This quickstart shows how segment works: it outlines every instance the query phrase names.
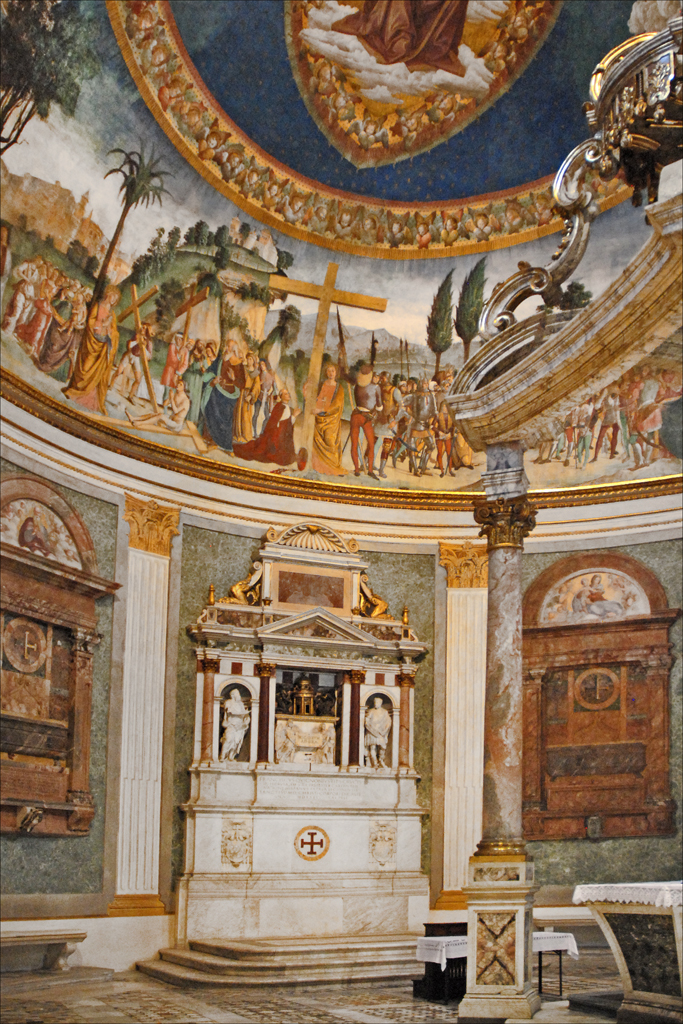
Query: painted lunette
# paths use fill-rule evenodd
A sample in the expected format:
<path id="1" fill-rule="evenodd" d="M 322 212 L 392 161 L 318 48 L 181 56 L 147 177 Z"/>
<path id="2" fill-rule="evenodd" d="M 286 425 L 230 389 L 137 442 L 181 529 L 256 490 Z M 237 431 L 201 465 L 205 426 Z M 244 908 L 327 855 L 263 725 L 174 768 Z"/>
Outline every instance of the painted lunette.
<path id="1" fill-rule="evenodd" d="M 250 140 L 219 106 L 197 71 L 183 44 L 167 0 L 157 0 L 158 44 L 170 55 L 163 63 L 175 66 L 174 76 L 183 78 L 187 87 L 184 94 L 196 96 L 193 106 L 204 108 L 195 129 L 216 125 L 216 132 L 242 148 L 262 175 L 283 189 L 290 182 L 307 204 L 316 201 L 350 215 L 350 223 L 359 224 L 367 217 L 394 220 L 407 226 L 417 219 L 441 218 L 443 223 L 452 218 L 454 234 L 461 221 L 487 215 L 497 203 L 504 209 L 510 203 L 536 207 L 537 197 L 543 206 L 549 198 L 553 175 L 513 189 L 444 203 L 387 203 L 329 188 L 296 173 L 267 154 Z M 159 87 L 142 67 L 140 53 L 126 31 L 126 15 L 130 8 L 130 1 L 107 0 L 107 7 L 113 30 L 126 64 L 143 99 L 160 126 L 182 155 L 206 181 L 237 206 L 261 222 L 287 235 L 334 250 L 393 260 L 451 257 L 506 248 L 563 230 L 563 221 L 555 216 L 548 222 L 509 234 L 493 233 L 482 242 L 470 233 L 448 244 L 432 242 L 426 249 L 413 242 L 396 245 L 339 237 L 328 232 L 321 233 L 288 221 L 282 213 L 247 195 L 231 182 L 225 181 L 212 157 L 202 158 L 196 139 L 170 108 L 165 111 L 158 97 Z M 599 206 L 603 212 L 631 197 L 631 189 L 625 186 L 605 185 L 596 177 Z"/>

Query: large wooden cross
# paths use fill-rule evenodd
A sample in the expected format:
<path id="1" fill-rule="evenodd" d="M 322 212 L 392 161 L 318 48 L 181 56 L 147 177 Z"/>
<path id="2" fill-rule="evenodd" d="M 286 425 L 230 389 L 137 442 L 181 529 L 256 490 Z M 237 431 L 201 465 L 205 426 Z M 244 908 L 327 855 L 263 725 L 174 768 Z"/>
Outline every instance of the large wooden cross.
<path id="1" fill-rule="evenodd" d="M 154 412 L 158 413 L 159 409 L 151 378 L 147 357 L 146 341 L 143 335 L 140 308 L 153 296 L 159 291 L 158 286 L 154 286 L 138 298 L 136 284 L 131 284 L 131 304 L 116 318 L 119 324 L 133 313 L 134 317 L 135 328 L 143 371 L 148 391 Z"/>
<path id="2" fill-rule="evenodd" d="M 176 319 L 186 313 L 183 335 L 183 343 L 186 347 L 188 338 L 193 307 L 204 301 L 209 296 L 209 287 L 207 286 L 198 293 L 195 289 L 191 295 L 175 312 Z"/>
<path id="3" fill-rule="evenodd" d="M 314 434 L 315 418 L 314 410 L 316 405 L 331 303 L 352 307 L 384 312 L 387 305 L 387 299 L 334 289 L 339 265 L 329 262 L 323 286 L 302 281 L 294 280 L 278 275 L 271 275 L 269 283 L 271 290 L 317 299 L 319 303 L 309 367 L 309 374 L 305 389 L 305 398 L 303 428 L 303 444 L 308 450 L 310 456 Z"/>

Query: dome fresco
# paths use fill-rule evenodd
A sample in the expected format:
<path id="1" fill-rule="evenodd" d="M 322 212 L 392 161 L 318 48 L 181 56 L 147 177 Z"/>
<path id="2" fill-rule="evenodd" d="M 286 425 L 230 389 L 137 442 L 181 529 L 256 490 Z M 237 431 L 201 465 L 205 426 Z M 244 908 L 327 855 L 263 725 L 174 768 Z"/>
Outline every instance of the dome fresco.
<path id="1" fill-rule="evenodd" d="M 443 46 L 427 21 L 417 26 L 408 42 L 423 53 L 398 66 L 389 33 L 371 38 L 373 4 L 227 2 L 126 0 L 105 4 L 84 1 L 68 5 L 97 59 L 72 111 L 55 101 L 45 119 L 35 116 L 2 157 L 3 219 L 10 255 L 3 268 L 2 329 L 3 385 L 8 397 L 78 437 L 146 461 L 247 488 L 379 504 L 466 502 L 480 487 L 485 458 L 457 432 L 442 398 L 467 357 L 477 352 L 476 320 L 483 301 L 523 261 L 542 266 L 550 257 L 563 222 L 551 210 L 550 179 L 567 152 L 587 134 L 581 110 L 594 64 L 629 33 L 630 2 L 437 4 L 455 27 Z M 643 340 L 642 360 L 557 423 L 553 437 L 525 457 L 532 489 L 574 500 L 581 490 L 667 481 L 681 470 L 680 454 L 660 443 L 634 444 L 634 437 L 664 438 L 681 399 L 680 332 Z M 336 92 L 354 78 L 356 122 L 361 126 L 364 103 L 383 103 L 392 82 L 411 89 L 411 74 L 430 79 L 415 103 L 437 103 L 435 88 L 462 74 L 455 58 L 485 63 L 517 18 L 535 41 L 494 96 L 479 91 L 469 115 L 415 155 L 363 168 L 359 130 L 350 131 L 356 150 L 346 153 L 324 129 L 315 96 L 328 99 L 327 62 Z M 564 309 L 579 308 L 609 289 L 653 234 L 642 213 L 624 202 L 631 190 L 619 180 L 593 185 L 600 209 L 587 255 L 563 296 Z M 333 15 L 332 25 L 347 20 L 356 70 L 322 23 Z M 463 11 L 489 33 L 476 54 Z M 314 96 L 301 70 L 304 56 L 322 87 Z M 399 123 L 398 103 L 381 130 Z M 128 187 L 141 188 L 139 203 L 128 202 Z M 390 68 L 389 77 L 373 83 L 377 68 Z"/>

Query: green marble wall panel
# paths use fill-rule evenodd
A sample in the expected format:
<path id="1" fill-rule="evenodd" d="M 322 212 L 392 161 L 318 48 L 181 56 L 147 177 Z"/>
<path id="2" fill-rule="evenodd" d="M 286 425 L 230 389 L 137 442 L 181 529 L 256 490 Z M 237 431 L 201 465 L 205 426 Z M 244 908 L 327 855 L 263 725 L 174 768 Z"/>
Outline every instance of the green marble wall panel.
<path id="1" fill-rule="evenodd" d="M 189 797 L 189 780 L 188 769 L 192 759 L 194 727 L 196 680 L 196 661 L 192 639 L 187 635 L 187 626 L 194 623 L 207 601 L 209 584 L 214 583 L 217 596 L 224 596 L 235 582 L 245 578 L 260 546 L 258 540 L 202 528 L 183 525 L 182 539 L 176 705 L 174 812 L 172 839 L 172 859 L 173 877 L 177 878 L 182 872 L 184 837 L 184 816 L 178 807 Z"/>
<path id="2" fill-rule="evenodd" d="M 422 869 L 428 874 L 430 869 L 431 838 L 432 746 L 434 671 L 435 583 L 436 559 L 431 555 L 376 552 L 361 552 L 361 556 L 368 564 L 368 574 L 371 588 L 389 602 L 389 613 L 400 619 L 404 606 L 408 606 L 411 625 L 420 640 L 427 645 L 428 650 L 417 671 L 415 690 L 414 757 L 415 767 L 420 777 L 417 789 L 419 804 L 429 812 L 423 817 L 422 836 Z"/>
<path id="3" fill-rule="evenodd" d="M 670 763 L 671 793 L 677 807 L 676 817 L 677 833 L 668 837 L 645 837 L 531 842 L 528 846 L 536 861 L 536 881 L 543 885 L 569 886 L 581 883 L 604 883 L 624 881 L 656 881 L 678 879 L 681 875 L 681 804 L 683 793 L 681 769 L 682 763 L 682 681 L 681 668 L 682 626 L 680 617 L 670 631 L 673 659 L 670 681 L 671 745 Z M 670 607 L 680 608 L 682 603 L 681 570 L 682 543 L 677 540 L 605 548 L 610 553 L 620 552 L 636 558 L 655 573 L 663 585 Z M 525 554 L 523 560 L 523 587 L 525 592 L 542 571 L 571 553 Z M 599 560 L 602 548 L 590 552 Z"/>
<path id="4" fill-rule="evenodd" d="M 195 707 L 196 665 L 192 642 L 185 628 L 195 620 L 206 602 L 209 584 L 213 583 L 219 596 L 225 595 L 232 584 L 245 577 L 261 545 L 261 541 L 191 526 L 184 526 L 182 535 L 180 621 L 178 644 L 173 850 L 173 874 L 176 879 L 181 872 L 184 837 L 184 817 L 178 808 L 189 796 L 188 767 L 191 763 Z M 390 612 L 399 618 L 405 604 L 409 607 L 411 624 L 430 650 L 418 669 L 415 696 L 415 763 L 421 778 L 418 788 L 420 804 L 429 811 L 431 800 L 432 720 L 435 562 L 434 556 L 360 552 L 367 564 L 371 588 L 388 601 Z M 423 829 L 423 866 L 429 871 L 430 828 L 429 815 L 425 815 Z"/>
<path id="5" fill-rule="evenodd" d="M 0 851 L 3 894 L 89 894 L 102 892 L 104 849 L 107 735 L 109 706 L 113 597 L 109 596 L 96 602 L 98 627 L 102 640 L 95 650 L 93 666 L 91 745 L 91 785 L 96 811 L 89 833 L 85 836 L 63 837 L 42 837 L 27 835 L 4 835 L 0 837 Z M 118 506 L 54 483 L 43 474 L 42 479 L 62 495 L 82 517 L 91 535 L 101 575 L 108 579 L 114 577 L 118 512 Z M 1 465 L 3 475 L 25 472 L 20 468 L 3 459 Z"/>

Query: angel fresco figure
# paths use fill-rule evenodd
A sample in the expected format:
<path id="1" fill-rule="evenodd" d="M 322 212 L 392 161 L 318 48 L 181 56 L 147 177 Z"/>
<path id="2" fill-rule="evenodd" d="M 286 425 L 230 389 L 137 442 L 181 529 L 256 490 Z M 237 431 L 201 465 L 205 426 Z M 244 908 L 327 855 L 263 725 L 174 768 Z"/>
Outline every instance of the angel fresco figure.
<path id="1" fill-rule="evenodd" d="M 389 732 L 391 728 L 391 716 L 383 705 L 383 700 L 381 696 L 375 696 L 373 702 L 374 707 L 366 709 L 365 718 L 365 760 L 366 766 L 376 768 L 383 768 L 387 767 L 384 759 L 387 745 Z"/>
<path id="2" fill-rule="evenodd" d="M 230 691 L 229 697 L 223 702 L 223 733 L 220 751 L 219 760 L 235 761 L 238 757 L 247 731 L 250 723 L 251 711 L 243 702 L 239 689 L 235 688 Z"/>

